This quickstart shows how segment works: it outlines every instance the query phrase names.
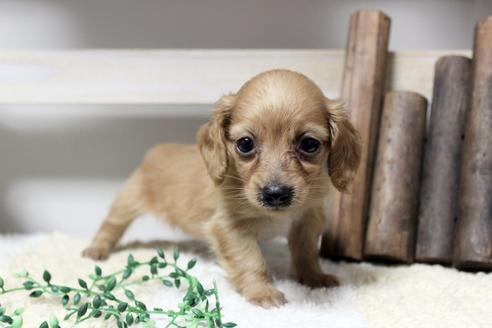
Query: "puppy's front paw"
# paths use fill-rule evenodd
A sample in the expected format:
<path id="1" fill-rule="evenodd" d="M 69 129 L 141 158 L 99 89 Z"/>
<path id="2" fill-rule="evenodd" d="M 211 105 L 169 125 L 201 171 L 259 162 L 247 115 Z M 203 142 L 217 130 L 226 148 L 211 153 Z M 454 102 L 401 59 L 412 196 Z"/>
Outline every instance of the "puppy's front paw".
<path id="1" fill-rule="evenodd" d="M 99 245 L 90 245 L 89 247 L 84 250 L 83 249 L 82 256 L 90 258 L 94 260 L 104 260 L 108 258 L 111 250 L 110 247 Z"/>
<path id="2" fill-rule="evenodd" d="M 328 274 L 320 273 L 318 274 L 312 274 L 306 275 L 300 278 L 300 282 L 303 284 L 308 286 L 312 288 L 320 288 L 324 287 L 328 288 L 332 287 L 336 287 L 340 285 L 339 279 L 336 276 Z"/>
<path id="3" fill-rule="evenodd" d="M 283 293 L 271 286 L 264 286 L 260 288 L 257 287 L 246 292 L 244 296 L 245 296 L 247 300 L 251 303 L 268 309 L 269 308 L 279 307 L 287 303 L 287 300 Z"/>

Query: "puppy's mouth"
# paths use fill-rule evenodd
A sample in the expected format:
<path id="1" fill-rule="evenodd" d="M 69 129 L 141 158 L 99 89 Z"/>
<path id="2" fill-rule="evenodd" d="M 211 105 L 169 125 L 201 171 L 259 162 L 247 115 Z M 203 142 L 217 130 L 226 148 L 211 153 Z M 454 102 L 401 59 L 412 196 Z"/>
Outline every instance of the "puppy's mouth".
<path id="1" fill-rule="evenodd" d="M 295 195 L 294 188 L 290 186 L 281 184 L 276 182 L 272 182 L 267 184 L 261 188 L 258 194 L 258 201 L 262 206 L 275 211 L 279 211 L 288 208 L 292 203 L 293 199 Z"/>

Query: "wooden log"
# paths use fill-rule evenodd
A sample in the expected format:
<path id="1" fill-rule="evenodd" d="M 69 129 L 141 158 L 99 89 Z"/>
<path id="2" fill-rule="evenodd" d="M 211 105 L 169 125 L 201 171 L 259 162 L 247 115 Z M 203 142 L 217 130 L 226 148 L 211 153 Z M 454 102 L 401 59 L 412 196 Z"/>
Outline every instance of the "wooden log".
<path id="1" fill-rule="evenodd" d="M 385 98 L 372 189 L 369 219 L 364 252 L 366 258 L 379 258 L 402 262 L 411 262 L 413 258 L 414 240 L 418 207 L 419 180 L 425 134 L 425 128 L 427 105 L 426 99 L 417 93 L 397 91 L 388 93 Z"/>
<path id="2" fill-rule="evenodd" d="M 465 117 L 466 112 L 469 106 L 469 90 L 471 66 L 471 59 L 461 56 L 446 56 L 438 60 L 435 69 L 432 110 L 430 116 L 430 121 L 425 148 L 420 197 L 420 206 L 418 218 L 418 227 L 415 257 L 417 261 L 432 263 L 451 264 L 453 256 L 453 239 L 455 223 L 457 219 L 457 209 L 459 180 Z"/>
<path id="3" fill-rule="evenodd" d="M 359 11 L 351 15 L 342 86 L 342 98 L 347 104 L 350 119 L 361 135 L 362 143 L 361 164 L 348 194 L 338 195 L 334 198 L 330 199 L 332 211 L 328 213 L 327 232 L 322 239 L 321 255 L 325 257 L 361 259 L 367 218 L 368 199 L 373 167 L 373 163 L 381 110 L 382 98 L 385 82 L 388 43 L 390 27 L 390 18 L 380 11 Z"/>
<path id="4" fill-rule="evenodd" d="M 478 22 L 475 31 L 472 72 L 472 83 L 471 106 L 467 116 L 463 149 L 462 168 L 461 174 L 458 219 L 456 230 L 456 239 L 454 259 L 456 267 L 475 270 L 484 269 L 492 269 L 492 15 Z"/>

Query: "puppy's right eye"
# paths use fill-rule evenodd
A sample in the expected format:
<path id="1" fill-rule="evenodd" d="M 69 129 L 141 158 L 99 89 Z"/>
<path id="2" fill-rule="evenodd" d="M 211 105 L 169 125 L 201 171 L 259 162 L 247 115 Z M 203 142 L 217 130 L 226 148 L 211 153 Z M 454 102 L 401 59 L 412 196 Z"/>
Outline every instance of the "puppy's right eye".
<path id="1" fill-rule="evenodd" d="M 253 153 L 255 149 L 255 145 L 253 139 L 249 137 L 245 137 L 238 139 L 236 142 L 236 147 L 239 152 L 243 155 L 249 155 Z"/>

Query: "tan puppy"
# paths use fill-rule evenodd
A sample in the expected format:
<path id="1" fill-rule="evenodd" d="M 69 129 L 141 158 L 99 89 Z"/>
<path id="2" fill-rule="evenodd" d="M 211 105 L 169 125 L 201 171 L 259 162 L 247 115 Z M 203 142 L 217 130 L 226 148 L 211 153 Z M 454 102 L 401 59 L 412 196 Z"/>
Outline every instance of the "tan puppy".
<path id="1" fill-rule="evenodd" d="M 259 240 L 280 235 L 287 235 L 293 260 L 294 270 L 300 282 L 312 287 L 327 287 L 339 285 L 337 278 L 322 272 L 318 262 L 318 242 L 325 225 L 324 202 L 335 189 L 331 185 L 343 192 L 353 177 L 360 161 L 360 143 L 358 134 L 347 118 L 342 104 L 325 98 L 321 90 L 305 76 L 288 70 L 273 70 L 257 75 L 245 84 L 238 93 L 225 96 L 219 100 L 210 121 L 201 127 L 197 135 L 198 145 L 159 145 L 149 152 L 141 165 L 130 178 L 114 202 L 109 214 L 84 255 L 96 259 L 106 258 L 134 218 L 144 213 L 152 213 L 166 218 L 168 222 L 199 238 L 208 240 L 234 288 L 249 301 L 264 307 L 279 306 L 286 302 L 284 295 L 272 286 L 270 277 L 258 244 Z"/>

